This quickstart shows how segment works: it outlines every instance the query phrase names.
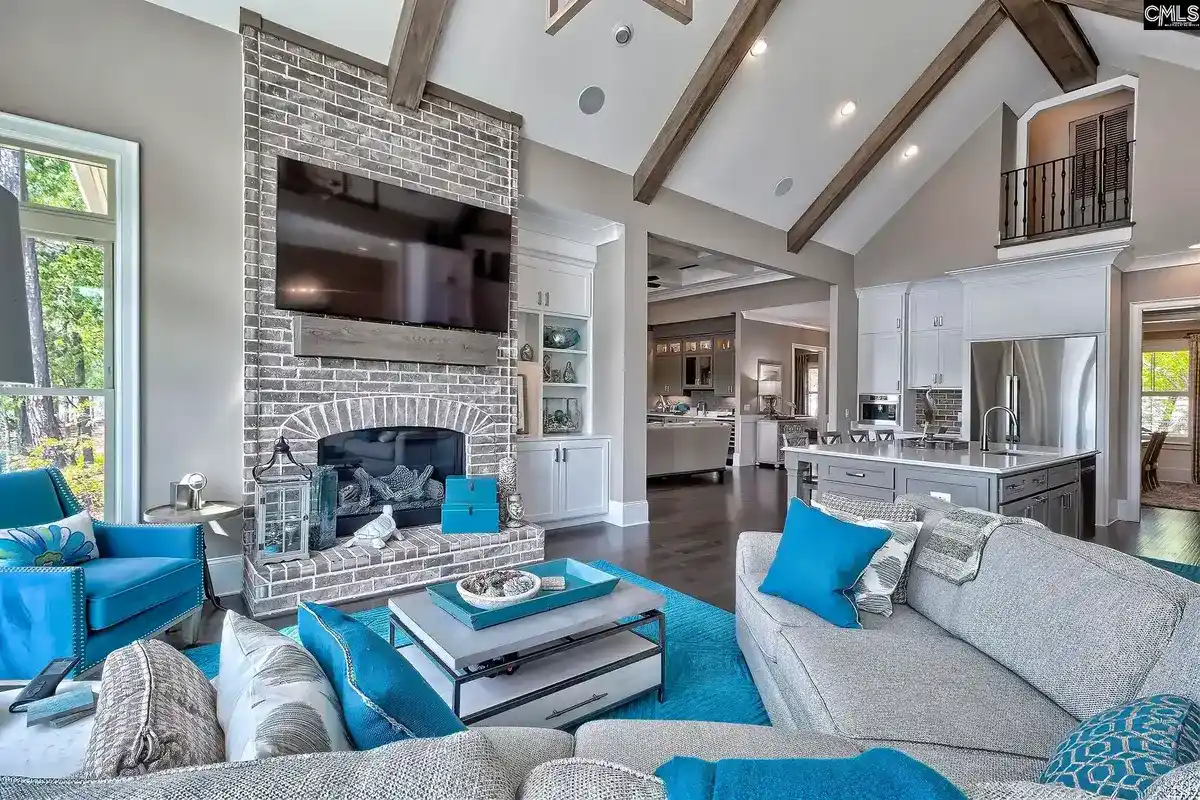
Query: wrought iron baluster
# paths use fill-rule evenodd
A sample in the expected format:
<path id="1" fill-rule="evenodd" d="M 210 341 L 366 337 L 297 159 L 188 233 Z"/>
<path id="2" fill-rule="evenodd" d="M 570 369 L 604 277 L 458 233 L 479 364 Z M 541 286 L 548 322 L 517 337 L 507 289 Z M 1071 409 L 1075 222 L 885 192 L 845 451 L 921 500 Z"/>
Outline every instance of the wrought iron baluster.
<path id="1" fill-rule="evenodd" d="M 1046 208 L 1045 204 L 1046 194 L 1046 183 L 1045 166 L 1041 164 L 1041 179 L 1040 177 L 1041 191 L 1040 226 L 1038 232 L 1042 233 L 1046 231 L 1045 219 L 1046 217 Z"/>
<path id="2" fill-rule="evenodd" d="M 1065 158 L 1060 160 L 1062 161 L 1062 171 L 1061 175 L 1063 190 L 1063 202 L 1059 209 L 1060 219 L 1060 230 L 1067 227 L 1065 219 L 1069 203 L 1070 193 L 1067 187 L 1067 167 L 1069 158 Z"/>
<path id="3" fill-rule="evenodd" d="M 1021 225 L 1022 234 L 1029 235 L 1028 212 L 1028 202 L 1029 198 L 1028 187 L 1029 180 L 1028 167 L 1022 173 L 1022 181 L 1021 194 L 1025 199 L 1025 203 L 1022 210 Z"/>

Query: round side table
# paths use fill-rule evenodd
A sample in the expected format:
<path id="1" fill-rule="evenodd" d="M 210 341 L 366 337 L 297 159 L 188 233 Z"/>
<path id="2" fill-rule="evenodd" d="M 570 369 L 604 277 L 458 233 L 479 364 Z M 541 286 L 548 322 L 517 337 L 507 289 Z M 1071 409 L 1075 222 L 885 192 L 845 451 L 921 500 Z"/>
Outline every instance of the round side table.
<path id="1" fill-rule="evenodd" d="M 221 535 L 228 535 L 218 523 L 241 515 L 243 511 L 243 504 L 224 501 L 205 501 L 201 509 L 177 509 L 171 505 L 158 506 L 146 510 L 143 515 L 143 521 L 150 524 L 201 525 L 212 525 L 214 531 Z M 209 570 L 205 549 L 202 548 L 203 587 L 206 598 L 218 609 L 224 608 L 214 591 Z"/>

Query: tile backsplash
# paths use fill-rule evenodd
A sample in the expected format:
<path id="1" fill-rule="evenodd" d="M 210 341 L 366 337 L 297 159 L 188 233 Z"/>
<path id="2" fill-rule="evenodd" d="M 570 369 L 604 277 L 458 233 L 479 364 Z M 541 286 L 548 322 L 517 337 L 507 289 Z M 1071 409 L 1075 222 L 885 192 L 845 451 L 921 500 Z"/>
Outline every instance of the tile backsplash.
<path id="1" fill-rule="evenodd" d="M 961 433 L 963 425 L 959 418 L 963 409 L 962 392 L 955 390 L 933 390 L 931 393 L 935 408 L 935 425 L 947 427 L 947 433 L 956 435 Z M 910 394 L 914 409 L 919 409 L 914 412 L 916 423 L 914 430 L 920 430 L 919 397 L 924 391 L 912 391 Z"/>

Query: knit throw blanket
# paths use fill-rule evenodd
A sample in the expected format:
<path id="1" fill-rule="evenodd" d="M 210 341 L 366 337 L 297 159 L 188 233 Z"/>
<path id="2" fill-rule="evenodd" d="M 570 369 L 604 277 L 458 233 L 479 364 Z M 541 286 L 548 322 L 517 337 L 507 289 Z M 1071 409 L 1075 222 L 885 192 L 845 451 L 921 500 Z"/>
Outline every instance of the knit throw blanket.
<path id="1" fill-rule="evenodd" d="M 980 567 L 983 549 L 993 532 L 1003 525 L 1029 525 L 1044 528 L 1042 524 L 1027 518 L 1011 518 L 974 508 L 958 508 L 945 515 L 934 527 L 925 543 L 918 551 L 914 562 L 916 566 L 958 585 L 976 579 Z"/>
<path id="2" fill-rule="evenodd" d="M 724 760 L 714 763 L 687 757 L 677 757 L 663 765 L 655 773 L 665 784 L 667 800 L 965 800 L 965 796 L 944 777 L 929 767 L 895 749 L 871 749 L 858 757 L 834 759 Z"/>

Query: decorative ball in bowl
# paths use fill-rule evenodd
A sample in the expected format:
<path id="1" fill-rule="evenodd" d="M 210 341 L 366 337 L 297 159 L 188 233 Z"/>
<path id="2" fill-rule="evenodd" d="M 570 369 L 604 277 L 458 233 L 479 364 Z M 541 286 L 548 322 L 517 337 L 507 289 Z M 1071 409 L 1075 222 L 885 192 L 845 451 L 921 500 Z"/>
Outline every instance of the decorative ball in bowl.
<path id="1" fill-rule="evenodd" d="M 461 598 L 470 605 L 487 610 L 493 610 L 506 607 L 531 599 L 537 595 L 541 587 L 541 578 L 531 573 L 520 570 L 495 570 L 466 577 L 457 582 L 456 587 Z"/>

